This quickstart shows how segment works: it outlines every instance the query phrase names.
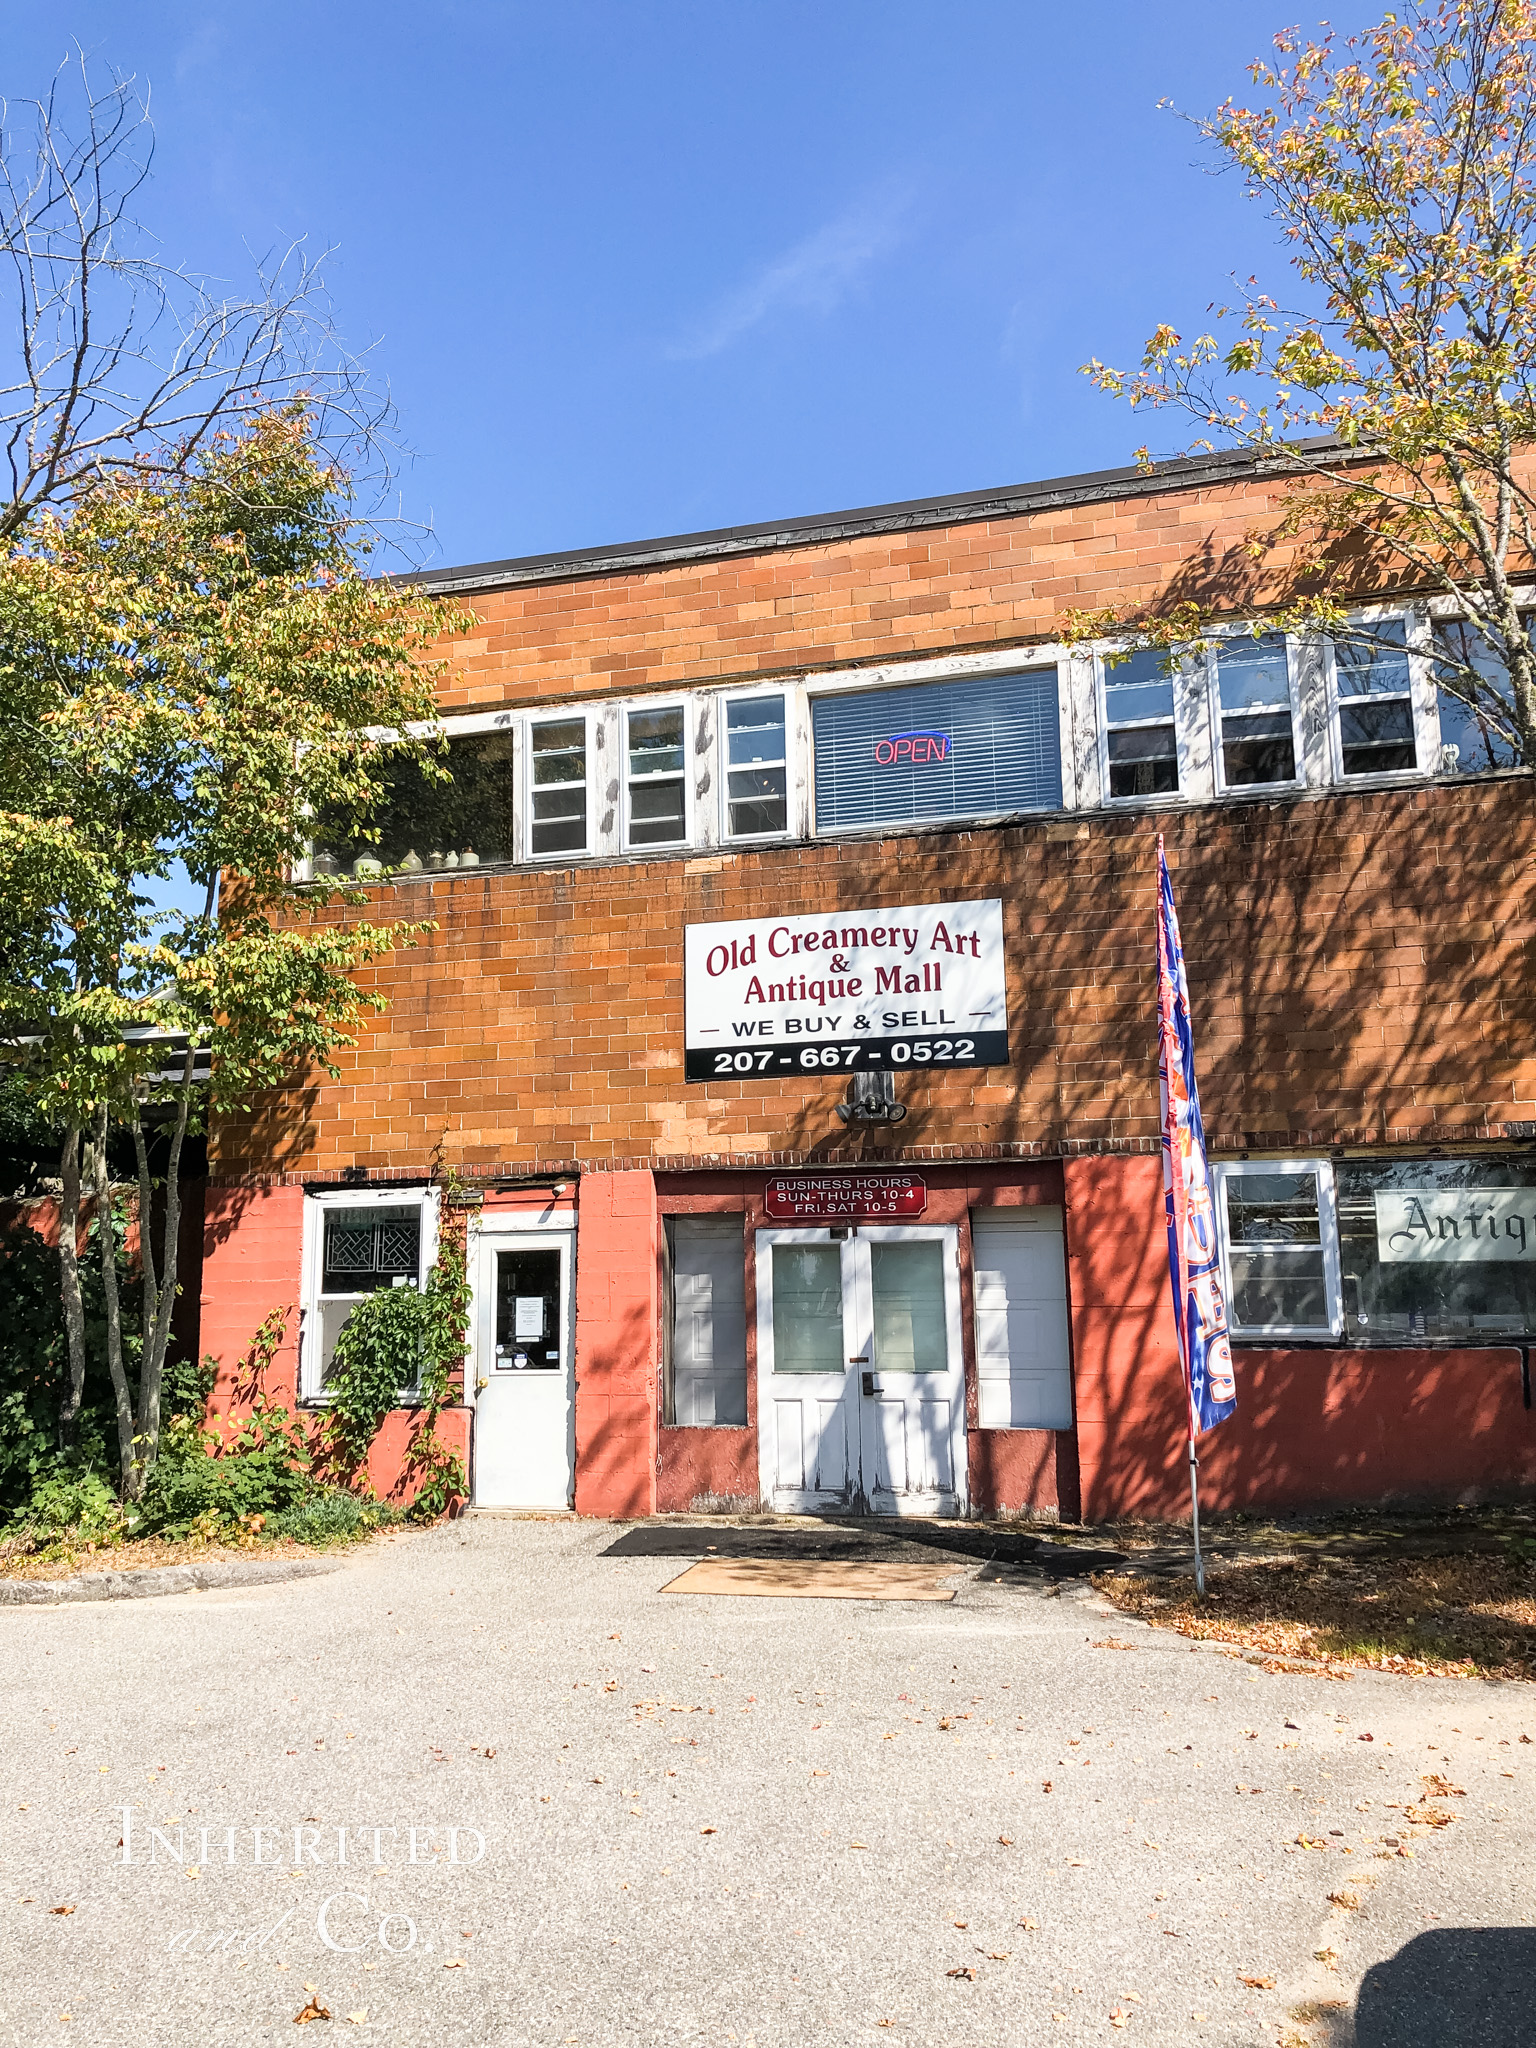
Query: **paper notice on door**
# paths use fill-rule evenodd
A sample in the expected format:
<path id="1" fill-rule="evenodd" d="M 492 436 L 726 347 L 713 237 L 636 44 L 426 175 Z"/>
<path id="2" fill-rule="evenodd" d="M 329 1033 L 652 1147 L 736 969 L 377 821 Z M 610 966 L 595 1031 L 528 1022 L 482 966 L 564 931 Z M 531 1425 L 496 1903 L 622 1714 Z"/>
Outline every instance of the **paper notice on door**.
<path id="1" fill-rule="evenodd" d="M 517 1340 L 536 1339 L 544 1335 L 544 1296 L 516 1296 L 515 1301 L 515 1321 L 514 1336 Z"/>

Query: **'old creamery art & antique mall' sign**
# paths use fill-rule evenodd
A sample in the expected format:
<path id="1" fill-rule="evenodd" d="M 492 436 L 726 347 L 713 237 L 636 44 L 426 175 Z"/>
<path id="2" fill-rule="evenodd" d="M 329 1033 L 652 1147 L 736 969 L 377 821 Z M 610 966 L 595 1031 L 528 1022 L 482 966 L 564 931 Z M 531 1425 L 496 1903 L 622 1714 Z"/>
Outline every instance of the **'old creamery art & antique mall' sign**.
<path id="1" fill-rule="evenodd" d="M 688 1081 L 827 1070 L 867 1071 L 1006 1065 L 1008 1049 L 1001 904 L 996 899 L 887 907 L 692 925 L 685 929 L 685 1070 Z"/>

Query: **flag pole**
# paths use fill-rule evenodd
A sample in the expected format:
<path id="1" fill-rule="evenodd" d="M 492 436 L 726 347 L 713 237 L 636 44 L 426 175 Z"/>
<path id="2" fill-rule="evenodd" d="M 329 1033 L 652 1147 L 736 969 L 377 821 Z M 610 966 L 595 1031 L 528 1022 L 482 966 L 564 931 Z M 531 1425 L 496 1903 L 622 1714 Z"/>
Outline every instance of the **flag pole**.
<path id="1" fill-rule="evenodd" d="M 1236 1392 L 1221 1279 L 1216 1211 L 1198 1097 L 1186 972 L 1163 836 L 1157 835 L 1158 913 L 1158 1061 L 1162 1132 L 1164 1200 L 1176 1340 L 1188 1407 L 1188 1452 L 1196 1597 L 1205 1596 L 1205 1571 L 1200 1539 L 1197 1438 L 1202 1428 L 1212 1428 L 1235 1412 Z"/>
<path id="2" fill-rule="evenodd" d="M 1189 1463 L 1192 1504 L 1192 1517 L 1194 1552 L 1195 1586 L 1197 1597 L 1203 1598 L 1205 1591 L 1205 1577 L 1200 1538 L 1198 1491 L 1198 1462 L 1195 1437 L 1192 1429 L 1189 1441 Z"/>

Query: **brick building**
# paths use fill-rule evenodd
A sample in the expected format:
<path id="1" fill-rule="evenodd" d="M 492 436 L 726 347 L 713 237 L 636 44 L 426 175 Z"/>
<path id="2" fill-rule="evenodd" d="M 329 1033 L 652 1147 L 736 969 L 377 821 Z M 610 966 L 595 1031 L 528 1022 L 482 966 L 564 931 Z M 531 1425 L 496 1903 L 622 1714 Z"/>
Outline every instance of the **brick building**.
<path id="1" fill-rule="evenodd" d="M 1536 1480 L 1527 1336 L 1536 1323 L 1536 1066 L 1532 1045 L 1531 777 L 1435 683 L 1435 634 L 1457 630 L 1408 591 L 1361 591 L 1369 650 L 1254 632 L 1267 593 L 1238 543 L 1277 487 L 1230 457 L 433 574 L 476 613 L 442 696 L 453 789 L 400 773 L 379 853 L 320 846 L 317 868 L 352 867 L 396 914 L 432 918 L 436 929 L 371 972 L 389 1000 L 333 1083 L 321 1076 L 212 1133 L 201 1335 L 230 1371 L 271 1307 L 298 1305 L 277 1370 L 302 1400 L 320 1402 L 334 1335 L 362 1292 L 423 1275 L 445 1200 L 468 1205 L 476 1307 L 462 1405 L 453 1412 L 479 1502 L 634 1516 L 724 1503 L 921 1513 L 1180 1514 L 1187 1498 L 1161 1207 L 1154 1038 L 1154 841 L 1165 834 L 1185 931 L 1207 1131 L 1217 1172 L 1240 1409 L 1203 1447 L 1204 1489 L 1213 1506 L 1468 1495 Z M 1176 669 L 1057 642 L 1065 609 L 1201 591 L 1233 621 Z M 409 1407 L 379 1439 L 375 1479 L 396 1484 Z"/>

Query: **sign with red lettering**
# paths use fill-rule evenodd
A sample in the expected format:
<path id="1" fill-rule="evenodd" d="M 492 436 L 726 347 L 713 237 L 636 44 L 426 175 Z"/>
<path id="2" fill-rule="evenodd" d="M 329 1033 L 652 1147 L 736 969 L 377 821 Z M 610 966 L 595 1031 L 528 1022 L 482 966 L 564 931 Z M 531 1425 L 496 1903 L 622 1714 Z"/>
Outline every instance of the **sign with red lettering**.
<path id="1" fill-rule="evenodd" d="M 951 751 L 951 735 L 938 731 L 910 731 L 877 740 L 874 744 L 874 757 L 876 764 L 883 767 L 928 765 L 949 759 Z"/>
<path id="2" fill-rule="evenodd" d="M 798 1223 L 861 1221 L 896 1221 L 924 1215 L 928 1192 L 923 1177 L 914 1174 L 851 1172 L 825 1175 L 779 1175 L 768 1178 L 764 1192 L 764 1213 L 771 1222 Z"/>
<path id="3" fill-rule="evenodd" d="M 685 1077 L 689 1082 L 1007 1064 L 1009 1058 L 1001 902 L 992 899 L 860 908 L 686 926 L 685 933 Z"/>

